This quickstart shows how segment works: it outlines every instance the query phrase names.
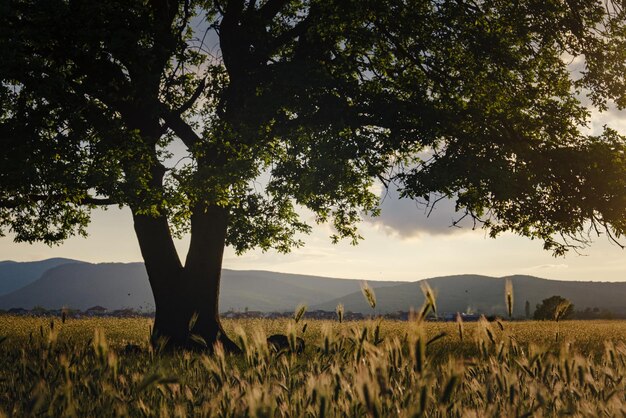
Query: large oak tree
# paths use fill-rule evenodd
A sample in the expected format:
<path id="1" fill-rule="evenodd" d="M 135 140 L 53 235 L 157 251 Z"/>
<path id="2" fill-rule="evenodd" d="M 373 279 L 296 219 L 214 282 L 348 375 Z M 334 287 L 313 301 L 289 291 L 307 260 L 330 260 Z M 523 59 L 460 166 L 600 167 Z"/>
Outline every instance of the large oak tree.
<path id="1" fill-rule="evenodd" d="M 402 196 L 432 203 L 439 197 L 456 199 L 457 207 L 495 235 L 507 230 L 545 241 L 545 247 L 559 254 L 586 241 L 589 228 L 617 238 L 626 231 L 625 139 L 610 129 L 595 137 L 584 134 L 589 112 L 578 99 L 587 90 L 599 105 L 607 96 L 605 61 L 620 66 L 621 55 L 600 52 L 611 37 L 620 38 L 620 9 L 598 1 L 524 0 L 177 0 L 0 0 L 0 227 L 12 233 L 16 241 L 57 243 L 75 234 L 84 234 L 92 210 L 101 205 L 129 206 L 156 303 L 154 338 L 165 337 L 173 347 L 221 341 L 229 348 L 236 348 L 223 332 L 217 315 L 220 274 L 225 244 L 240 252 L 256 247 L 285 251 L 302 244 L 299 237 L 312 228 L 298 217 L 298 205 L 315 212 L 317 222 L 331 222 L 337 239 L 359 240 L 356 225 L 364 215 L 376 214 L 379 201 L 371 186 L 376 182 L 400 189 Z M 174 248 L 173 237 L 190 232 L 190 247 L 183 263 Z M 589 66 L 577 76 L 568 67 L 569 58 L 586 57 Z M 182 142 L 187 156 L 172 159 L 170 145 Z M 218 38 L 219 47 L 206 41 Z"/>

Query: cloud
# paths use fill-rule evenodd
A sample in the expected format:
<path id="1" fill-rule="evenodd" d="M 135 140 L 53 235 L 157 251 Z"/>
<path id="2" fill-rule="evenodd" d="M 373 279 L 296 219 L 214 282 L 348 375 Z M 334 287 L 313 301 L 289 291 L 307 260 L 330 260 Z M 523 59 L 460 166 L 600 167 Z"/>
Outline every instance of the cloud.
<path id="1" fill-rule="evenodd" d="M 616 130 L 622 135 L 626 134 L 626 112 L 623 110 L 618 110 L 614 103 L 609 103 L 609 109 L 601 113 L 599 110 L 590 108 L 591 113 L 591 117 L 588 129 L 589 134 L 598 135 L 602 133 L 605 125 Z"/>
<path id="2" fill-rule="evenodd" d="M 437 202 L 433 210 L 425 204 L 409 199 L 401 199 L 398 192 L 391 187 L 388 191 L 381 191 L 381 216 L 367 218 L 366 222 L 378 227 L 390 235 L 406 238 L 413 238 L 423 235 L 448 235 L 472 230 L 473 222 L 469 219 L 463 219 L 456 227 L 452 224 L 464 215 L 455 211 L 455 202 L 451 199 L 443 199 Z"/>
<path id="3" fill-rule="evenodd" d="M 567 264 L 561 263 L 559 264 L 545 264 L 537 265 L 525 268 L 524 270 L 533 272 L 540 271 L 546 271 L 563 270 L 568 268 L 569 266 Z"/>
<path id="4" fill-rule="evenodd" d="M 590 97 L 590 91 L 584 87 L 577 96 L 583 106 L 587 108 L 590 112 L 590 117 L 587 129 L 583 129 L 583 133 L 594 135 L 598 135 L 602 133 L 605 125 L 616 130 L 622 134 L 626 134 L 626 112 L 617 108 L 616 104 L 611 100 L 607 101 L 608 110 L 601 111 L 594 106 Z M 587 65 L 584 56 L 573 57 L 564 53 L 563 59 L 568 65 L 568 69 L 573 79 L 578 80 L 582 78 L 584 73 L 587 69 Z"/>

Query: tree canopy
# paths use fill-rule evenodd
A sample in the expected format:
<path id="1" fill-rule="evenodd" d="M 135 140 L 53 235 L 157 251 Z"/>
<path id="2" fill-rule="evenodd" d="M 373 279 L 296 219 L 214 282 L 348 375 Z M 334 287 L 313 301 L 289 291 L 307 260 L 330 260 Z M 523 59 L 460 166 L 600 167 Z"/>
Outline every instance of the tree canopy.
<path id="1" fill-rule="evenodd" d="M 166 214 L 176 231 L 188 231 L 190 208 L 201 202 L 227 207 L 230 213 L 228 240 L 239 252 L 257 246 L 285 250 L 300 243 L 295 234 L 310 230 L 294 212 L 294 203 L 314 210 L 318 221 L 332 221 L 337 237 L 359 238 L 355 225 L 364 213 L 375 213 L 378 202 L 370 187 L 375 178 L 399 188 L 406 197 L 427 199 L 440 195 L 458 200 L 458 207 L 482 222 L 494 235 L 507 230 L 546 241 L 546 247 L 560 253 L 566 248 L 554 236 L 577 237 L 590 225 L 608 229 L 616 238 L 624 232 L 625 180 L 624 139 L 609 128 L 600 137 L 582 134 L 590 113 L 579 100 L 580 82 L 573 79 L 564 56 L 584 54 L 591 43 L 605 39 L 594 32 L 605 16 L 601 2 L 415 1 L 290 1 L 166 2 L 154 1 L 94 2 L 58 1 L 2 1 L 0 47 L 2 167 L 0 223 L 14 232 L 17 240 L 54 242 L 85 231 L 90 209 L 99 204 L 127 205 L 138 212 Z M 190 156 L 176 165 L 166 164 L 169 143 L 182 140 Z M 198 27 L 219 34 L 219 50 L 209 50 Z M 263 190 L 256 190 L 252 182 L 263 173 L 271 175 Z"/>

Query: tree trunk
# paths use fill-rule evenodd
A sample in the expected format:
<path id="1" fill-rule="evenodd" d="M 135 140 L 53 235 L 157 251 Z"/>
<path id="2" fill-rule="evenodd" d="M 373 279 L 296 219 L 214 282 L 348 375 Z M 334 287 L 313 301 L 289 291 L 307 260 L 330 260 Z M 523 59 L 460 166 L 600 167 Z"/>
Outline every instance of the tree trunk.
<path id="1" fill-rule="evenodd" d="M 195 349 L 212 348 L 215 343 L 220 341 L 228 351 L 238 351 L 238 347 L 226 336 L 220 323 L 218 306 L 220 279 L 227 224 L 227 214 L 225 209 L 214 207 L 196 207 L 191 218 L 191 242 L 184 268 L 181 264 L 174 245 L 166 218 L 141 215 L 134 215 L 135 230 L 138 238 L 155 301 L 156 313 L 151 342 L 156 346 L 168 349 L 182 348 Z"/>
<path id="2" fill-rule="evenodd" d="M 197 318 L 190 331 L 193 335 L 200 336 L 210 348 L 219 340 L 228 351 L 238 351 L 238 347 L 226 336 L 219 319 L 219 295 L 223 256 L 228 223 L 228 213 L 226 209 L 215 206 L 198 205 L 194 208 L 191 218 L 191 241 L 182 276 L 187 292 L 185 299 L 189 304 L 188 314 Z"/>

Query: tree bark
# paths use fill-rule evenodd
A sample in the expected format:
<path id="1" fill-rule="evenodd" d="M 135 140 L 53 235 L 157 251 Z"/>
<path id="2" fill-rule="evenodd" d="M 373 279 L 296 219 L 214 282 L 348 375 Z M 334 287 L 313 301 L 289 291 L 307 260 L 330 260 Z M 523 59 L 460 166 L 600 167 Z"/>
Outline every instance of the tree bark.
<path id="1" fill-rule="evenodd" d="M 219 289 L 227 223 L 227 212 L 220 207 L 195 207 L 191 220 L 192 233 L 190 247 L 184 268 L 181 264 L 165 217 L 152 217 L 145 215 L 134 215 L 134 225 L 155 301 L 156 314 L 152 335 L 152 345 L 166 349 L 212 349 L 214 344 L 220 341 L 228 351 L 239 351 L 238 347 L 226 336 L 219 320 Z"/>
<path id="2" fill-rule="evenodd" d="M 193 335 L 200 336 L 210 348 L 217 342 L 222 343 L 227 351 L 239 351 L 238 347 L 228 338 L 222 327 L 219 317 L 219 293 L 223 258 L 228 222 L 228 213 L 226 209 L 215 206 L 207 206 L 200 204 L 194 208 L 191 218 L 191 240 L 182 277 L 187 290 L 189 314 L 197 318 L 190 331 Z"/>

